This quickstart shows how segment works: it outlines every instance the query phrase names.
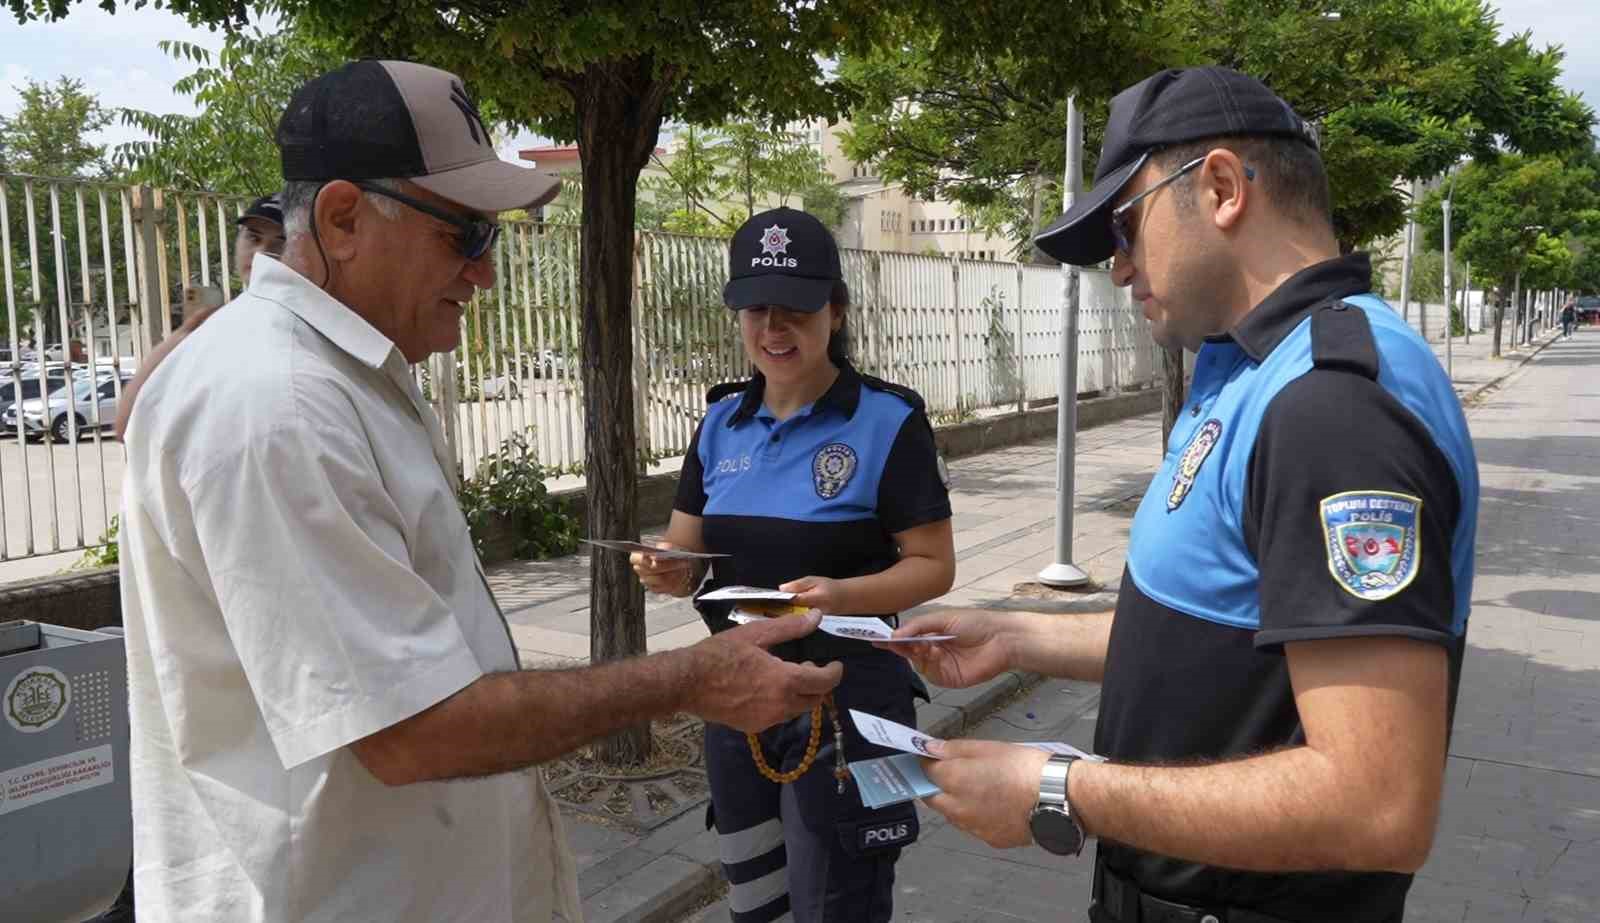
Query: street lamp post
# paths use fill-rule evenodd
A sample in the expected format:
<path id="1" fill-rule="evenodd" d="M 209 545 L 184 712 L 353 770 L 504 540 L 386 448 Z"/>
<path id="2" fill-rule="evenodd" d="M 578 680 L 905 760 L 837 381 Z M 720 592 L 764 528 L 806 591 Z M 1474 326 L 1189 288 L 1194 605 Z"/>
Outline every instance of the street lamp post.
<path id="1" fill-rule="evenodd" d="M 1054 587 L 1074 587 L 1088 584 L 1088 574 L 1072 563 L 1077 381 L 1078 311 L 1080 297 L 1080 275 L 1077 267 L 1063 262 L 1063 291 L 1062 355 L 1058 388 L 1057 518 L 1056 525 L 1055 561 L 1040 572 L 1038 578 L 1041 583 Z M 1063 190 L 1063 211 L 1070 210 L 1078 194 L 1081 183 L 1082 137 L 1081 113 L 1074 97 L 1069 95 Z"/>
<path id="2" fill-rule="evenodd" d="M 1446 313 L 1445 321 L 1446 363 L 1447 376 L 1453 384 L 1453 325 L 1451 321 L 1452 289 L 1451 266 L 1451 214 L 1453 194 L 1453 176 L 1443 206 L 1443 290 Z M 1426 316 L 1425 306 L 1422 313 Z"/>
<path id="3" fill-rule="evenodd" d="M 1401 282 L 1402 319 L 1409 322 L 1412 256 L 1414 247 L 1415 227 L 1414 211 L 1408 213 L 1404 242 Z M 1410 184 L 1411 201 L 1414 208 L 1417 198 L 1417 184 L 1414 179 Z"/>

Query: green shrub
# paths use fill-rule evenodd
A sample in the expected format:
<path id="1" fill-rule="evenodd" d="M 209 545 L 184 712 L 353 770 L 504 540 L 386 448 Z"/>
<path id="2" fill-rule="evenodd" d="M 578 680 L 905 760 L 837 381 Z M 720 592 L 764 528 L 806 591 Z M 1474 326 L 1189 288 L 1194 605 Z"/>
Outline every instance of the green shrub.
<path id="1" fill-rule="evenodd" d="M 506 527 L 514 538 L 512 553 L 515 558 L 548 558 L 576 552 L 580 538 L 577 518 L 550 494 L 544 480 L 550 473 L 538 463 L 527 434 L 516 434 L 507 439 L 496 452 L 482 459 L 474 476 L 464 481 L 460 493 L 460 502 L 478 551 L 482 556 L 493 531 Z"/>
<path id="2" fill-rule="evenodd" d="M 107 531 L 100 539 L 100 545 L 86 549 L 83 555 L 70 569 L 85 569 L 119 565 L 119 517 L 115 514 L 109 522 Z"/>

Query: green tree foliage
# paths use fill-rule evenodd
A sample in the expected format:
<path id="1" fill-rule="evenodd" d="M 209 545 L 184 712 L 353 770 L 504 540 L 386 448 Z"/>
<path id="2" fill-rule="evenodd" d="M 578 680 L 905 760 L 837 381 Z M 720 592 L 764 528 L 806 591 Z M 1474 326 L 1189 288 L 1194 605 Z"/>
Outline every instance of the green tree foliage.
<path id="1" fill-rule="evenodd" d="M 1492 10 L 1481 0 L 1348 0 L 1336 6 L 1288 0 L 1131 0 L 1090 11 L 1087 34 L 1074 35 L 1078 24 L 1039 22 L 1020 9 L 1021 28 L 1000 17 L 987 24 L 957 9 L 945 18 L 907 20 L 905 37 L 894 45 L 844 62 L 839 73 L 864 96 L 847 149 L 856 160 L 877 159 L 885 177 L 924 197 L 941 196 L 972 206 L 1003 205 L 1001 213 L 982 212 L 989 227 L 1004 226 L 1019 243 L 1055 214 L 1063 163 L 1064 99 L 1075 90 L 1085 106 L 1087 169 L 1092 172 L 1109 98 L 1118 90 L 1162 67 L 1219 63 L 1260 77 L 1320 128 L 1340 241 L 1348 248 L 1394 233 L 1404 223 L 1406 202 L 1392 180 L 1432 177 L 1467 154 L 1486 154 L 1502 142 L 1532 154 L 1561 151 L 1585 142 L 1594 121 L 1591 109 L 1556 85 L 1563 54 L 1558 48 L 1535 49 L 1526 34 L 1501 40 Z M 1051 7 L 1049 17 L 1073 20 Z"/>
<path id="2" fill-rule="evenodd" d="M 1570 289 L 1581 294 L 1600 294 L 1600 235 L 1585 239 L 1577 248 L 1569 284 Z"/>
<path id="3" fill-rule="evenodd" d="M 1553 155 L 1533 157 L 1509 153 L 1486 161 L 1474 161 L 1461 168 L 1448 183 L 1426 195 L 1417 210 L 1427 247 L 1440 247 L 1443 234 L 1442 199 L 1449 193 L 1452 203 L 1452 241 L 1458 253 L 1471 263 L 1475 278 L 1489 282 L 1498 291 L 1495 310 L 1495 355 L 1499 353 L 1504 304 L 1521 279 L 1523 289 L 1567 285 L 1575 265 L 1567 240 L 1600 234 L 1600 177 L 1588 164 L 1566 161 Z"/>
<path id="4" fill-rule="evenodd" d="M 846 153 L 856 162 L 873 162 L 884 180 L 900 183 L 911 195 L 955 201 L 986 231 L 1003 233 L 1024 244 L 1040 221 L 1055 216 L 1064 159 L 1063 140 L 1068 95 L 1106 102 L 1116 91 L 1168 63 L 1198 63 L 1175 20 L 1157 0 L 1132 0 L 1062 8 L 1016 0 L 986 4 L 947 4 L 920 16 L 901 16 L 894 40 L 840 61 L 838 77 L 861 96 L 843 140 Z M 1104 104 L 1087 107 L 1087 149 L 1098 150 L 1105 115 Z"/>
<path id="5" fill-rule="evenodd" d="M 689 124 L 675 138 L 676 153 L 669 154 L 651 153 L 652 162 L 666 174 L 641 180 L 641 189 L 649 193 L 648 210 L 643 199 L 637 223 L 641 227 L 687 234 L 715 234 L 724 223 L 710 204 L 719 198 L 719 173 L 725 166 L 730 152 L 719 141 L 715 132 Z"/>
<path id="6" fill-rule="evenodd" d="M 98 261 L 100 234 L 98 211 L 92 197 L 86 210 L 87 238 L 77 224 L 74 198 L 71 192 L 58 191 L 60 234 L 57 238 L 48 182 L 32 182 L 34 214 L 32 247 L 28 238 L 27 183 L 15 178 L 3 180 L 6 194 L 17 322 L 16 336 L 53 344 L 61 340 L 59 314 L 60 294 L 65 291 L 70 318 L 76 319 L 83 285 L 79 240 L 87 240 Z M 29 80 L 15 89 L 22 101 L 14 117 L 0 117 L 0 172 L 56 179 L 108 180 L 111 176 L 105 145 L 94 143 L 88 136 L 110 124 L 112 116 L 80 81 L 61 76 L 54 84 Z M 0 301 L 0 334 L 8 343 L 11 333 L 10 318 Z M 115 255 L 118 268 L 122 265 L 120 252 Z M 39 287 L 32 285 L 37 271 Z"/>
<path id="7" fill-rule="evenodd" d="M 118 145 L 115 160 L 129 169 L 132 180 L 157 186 L 209 190 L 242 195 L 261 195 L 282 187 L 280 163 L 274 137 L 277 122 L 293 91 L 310 78 L 343 62 L 343 57 L 328 44 L 291 25 L 278 33 L 264 34 L 258 29 L 230 32 L 222 49 L 215 55 L 203 47 L 179 41 L 160 41 L 160 48 L 176 60 L 193 62 L 197 68 L 174 84 L 174 91 L 193 98 L 200 111 L 198 115 L 160 114 L 128 109 L 118 110 L 122 123 L 142 130 L 150 139 Z"/>
<path id="8" fill-rule="evenodd" d="M 102 107 L 94 94 L 85 91 L 82 81 L 62 76 L 53 84 L 29 80 L 15 90 L 22 99 L 17 114 L 11 117 L 0 117 L 0 171 L 56 178 L 105 179 L 111 173 L 106 158 L 106 145 L 93 143 L 88 136 L 110 124 L 113 115 Z"/>
<path id="9" fill-rule="evenodd" d="M 732 120 L 710 128 L 687 126 L 677 134 L 671 154 L 652 154 L 652 161 L 665 175 L 641 179 L 641 190 L 649 194 L 641 198 L 638 226 L 686 234 L 727 236 L 774 197 L 781 204 L 807 208 L 832 227 L 843 219 L 843 201 L 826 170 L 822 154 L 784 130 L 769 128 L 750 120 Z"/>

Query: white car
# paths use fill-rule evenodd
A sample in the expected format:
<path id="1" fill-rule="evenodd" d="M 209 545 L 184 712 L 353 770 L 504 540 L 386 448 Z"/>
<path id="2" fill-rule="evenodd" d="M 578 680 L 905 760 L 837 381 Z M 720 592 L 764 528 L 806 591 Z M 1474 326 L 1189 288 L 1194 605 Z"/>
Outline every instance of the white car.
<path id="1" fill-rule="evenodd" d="M 86 378 L 56 389 L 45 399 L 24 400 L 19 404 L 13 404 L 0 415 L 0 424 L 14 431 L 20 418 L 25 433 L 29 436 L 48 434 L 57 443 L 71 441 L 74 425 L 79 435 L 114 426 L 119 393 L 118 378 L 102 374 L 92 381 Z M 126 387 L 132 376 L 122 376 L 121 387 Z"/>
<path id="2" fill-rule="evenodd" d="M 520 387 L 515 379 L 507 375 L 500 375 L 480 381 L 479 386 L 482 399 L 491 400 L 510 398 L 517 398 L 520 393 Z"/>

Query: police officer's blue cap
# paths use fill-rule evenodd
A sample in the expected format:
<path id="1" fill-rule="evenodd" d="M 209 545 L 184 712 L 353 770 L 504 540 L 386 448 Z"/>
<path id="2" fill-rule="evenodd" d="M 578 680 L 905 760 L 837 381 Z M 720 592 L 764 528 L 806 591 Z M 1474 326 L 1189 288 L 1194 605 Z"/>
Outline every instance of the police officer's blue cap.
<path id="1" fill-rule="evenodd" d="M 1164 70 L 1119 93 L 1112 101 L 1104 141 L 1092 189 L 1076 201 L 1072 208 L 1034 238 L 1039 250 L 1067 264 L 1090 265 L 1108 260 L 1116 250 L 1110 227 L 1110 213 L 1120 193 L 1155 152 L 1167 147 L 1218 136 L 1281 136 L 1300 140 L 1317 149 L 1316 129 L 1296 114 L 1288 104 L 1257 79 L 1220 66 Z"/>
<path id="2" fill-rule="evenodd" d="M 730 278 L 724 289 L 724 303 L 733 310 L 765 305 L 775 305 L 802 312 L 817 312 L 827 305 L 835 284 L 843 278 L 839 252 L 833 237 L 820 220 L 805 212 L 787 208 L 777 208 L 754 215 L 737 230 L 730 244 Z"/>

